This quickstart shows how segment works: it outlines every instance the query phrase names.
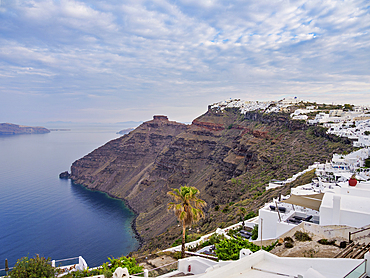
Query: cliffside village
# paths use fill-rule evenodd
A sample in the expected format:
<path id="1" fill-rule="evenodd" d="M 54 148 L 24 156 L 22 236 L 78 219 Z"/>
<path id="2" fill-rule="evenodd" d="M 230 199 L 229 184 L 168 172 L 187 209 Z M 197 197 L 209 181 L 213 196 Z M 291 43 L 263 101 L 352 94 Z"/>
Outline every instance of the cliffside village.
<path id="1" fill-rule="evenodd" d="M 365 166 L 365 161 L 370 157 L 370 107 L 350 107 L 349 112 L 342 109 L 323 111 L 318 110 L 316 105 L 310 105 L 302 109 L 297 109 L 291 115 L 292 120 L 303 120 L 310 124 L 320 124 L 327 128 L 327 133 L 350 139 L 358 150 L 346 155 L 342 154 L 334 154 L 331 161 L 324 163 L 315 163 L 303 171 L 284 181 L 272 180 L 265 190 L 270 190 L 292 182 L 309 171 L 315 171 L 316 176 L 311 183 L 293 188 L 288 196 L 281 196 L 260 208 L 258 216 L 247 221 L 243 224 L 251 229 L 258 224 L 258 237 L 255 241 L 248 239 L 257 244 L 267 245 L 287 237 L 293 236 L 296 231 L 301 231 L 328 240 L 344 241 L 349 244 L 338 258 L 279 257 L 264 251 L 252 253 L 247 250 L 241 250 L 239 261 L 211 263 L 207 259 L 194 257 L 180 260 L 178 270 L 187 273 L 194 273 L 198 277 L 317 277 L 370 277 L 370 168 Z M 290 105 L 300 104 L 300 100 L 295 97 L 277 102 L 259 102 L 235 100 L 224 101 L 211 105 L 211 109 L 239 108 L 241 113 L 261 109 L 266 113 L 281 112 L 287 112 Z M 224 229 L 218 229 L 215 233 L 222 234 L 227 238 L 227 231 L 242 226 L 241 222 Z M 186 245 L 191 248 L 206 240 L 211 235 L 207 235 L 196 241 Z M 198 270 L 191 272 L 185 270 L 188 265 L 193 266 Z M 179 250 L 175 246 L 167 251 Z M 316 114 L 312 120 L 308 115 Z"/>
<path id="2" fill-rule="evenodd" d="M 328 128 L 326 132 L 350 139 L 355 147 L 359 149 L 349 154 L 334 154 L 331 161 L 324 163 L 315 163 L 303 171 L 284 181 L 272 180 L 265 190 L 270 190 L 290 183 L 306 173 L 315 170 L 316 177 L 310 183 L 293 188 L 290 194 L 271 201 L 260 208 L 258 216 L 223 229 L 219 228 L 213 233 L 204 236 L 198 240 L 186 244 L 186 248 L 194 248 L 211 237 L 215 233 L 229 239 L 228 230 L 240 228 L 243 224 L 245 229 L 251 229 L 258 224 L 258 237 L 255 241 L 250 238 L 251 234 L 247 232 L 241 235 L 256 244 L 264 246 L 291 237 L 298 231 L 304 232 L 327 241 L 333 240 L 345 243 L 345 248 L 334 258 L 288 257 L 280 257 L 262 250 L 253 253 L 245 249 L 241 249 L 239 260 L 235 261 L 222 261 L 216 262 L 204 257 L 195 256 L 179 260 L 177 270 L 159 277 L 173 277 L 178 274 L 204 278 L 209 277 L 298 277 L 302 278 L 345 277 L 370 277 L 370 169 L 364 165 L 370 154 L 370 108 L 353 106 L 340 109 L 322 111 L 315 105 L 309 105 L 302 109 L 297 109 L 291 115 L 292 120 L 305 120 L 309 125 L 318 124 Z M 257 110 L 261 110 L 265 113 L 281 112 L 288 112 L 291 105 L 298 105 L 302 102 L 297 98 L 290 98 L 275 102 L 265 102 L 234 100 L 221 101 L 210 106 L 211 109 L 239 108 L 241 113 Z M 177 246 L 163 251 L 178 252 L 182 246 Z M 198 251 L 197 255 L 210 248 L 205 248 Z"/>

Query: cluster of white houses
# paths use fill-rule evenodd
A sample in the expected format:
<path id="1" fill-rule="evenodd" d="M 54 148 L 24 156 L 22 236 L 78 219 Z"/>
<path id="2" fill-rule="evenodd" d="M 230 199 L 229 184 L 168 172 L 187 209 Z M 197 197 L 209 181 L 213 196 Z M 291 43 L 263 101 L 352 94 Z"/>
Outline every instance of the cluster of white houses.
<path id="1" fill-rule="evenodd" d="M 255 243 L 268 244 L 293 233 L 298 229 L 329 239 L 337 239 L 348 240 L 348 232 L 358 232 L 361 228 L 370 226 L 370 174 L 364 167 L 364 161 L 370 156 L 370 149 L 364 148 L 347 155 L 340 155 L 334 154 L 332 161 L 322 164 L 316 163 L 304 171 L 283 182 L 273 181 L 267 189 L 283 185 L 295 179 L 308 171 L 315 170 L 317 177 L 311 183 L 291 189 L 291 194 L 272 201 L 259 209 L 259 215 L 245 222 L 245 226 L 252 227 L 259 224 L 258 237 Z M 239 261 L 215 262 L 204 258 L 194 257 L 183 259 L 179 261 L 177 273 L 193 274 L 197 277 L 286 277 L 316 278 L 331 277 L 370 277 L 370 253 L 366 253 L 363 259 L 313 258 L 298 258 L 278 257 L 264 251 L 252 253 L 247 250 L 241 250 Z M 226 235 L 227 231 L 242 224 L 239 223 L 224 229 L 217 229 L 216 233 Z M 211 235 L 207 235 L 196 241 L 186 245 L 192 248 L 206 239 Z M 178 251 L 180 247 L 167 249 L 167 251 Z M 357 181 L 352 184 L 353 178 L 354 173 Z"/>
<path id="2" fill-rule="evenodd" d="M 341 110 L 324 113 L 318 113 L 312 124 L 322 123 L 329 128 L 329 132 L 343 137 L 347 137 L 354 141 L 354 145 L 363 148 L 347 155 L 335 154 L 330 162 L 322 163 L 316 163 L 285 181 L 271 181 L 267 190 L 290 183 L 308 171 L 315 171 L 317 177 L 310 183 L 292 189 L 290 195 L 278 198 L 260 208 L 258 217 L 246 221 L 245 225 L 251 227 L 259 224 L 257 243 L 268 244 L 298 229 L 312 233 L 328 239 L 332 238 L 346 240 L 350 232 L 357 232 L 365 227 L 370 229 L 370 170 L 365 167 L 365 161 L 370 155 L 368 130 L 370 134 L 370 114 L 365 114 L 368 110 L 361 107 L 355 107 L 354 111 L 348 112 Z M 263 251 L 259 251 L 253 254 L 247 250 L 242 250 L 239 261 L 233 262 L 212 262 L 204 258 L 188 258 L 179 261 L 178 271 L 188 274 L 192 273 L 197 277 L 299 277 L 303 278 L 324 277 L 370 277 L 370 253 L 366 253 L 364 259 L 312 258 L 281 258 Z M 237 106 L 243 111 L 259 108 L 268 107 L 268 103 L 248 103 L 248 107 L 242 101 L 231 101 L 215 104 L 214 107 L 224 108 Z M 293 119 L 307 120 L 306 113 L 315 112 L 315 107 L 311 106 L 297 111 L 291 115 Z M 217 233 L 226 234 L 227 230 L 234 228 L 242 223 L 223 229 L 217 229 Z M 280 109 L 290 103 L 281 103 L 273 108 Z M 199 243 L 204 239 L 189 244 L 189 248 Z"/>
<path id="3" fill-rule="evenodd" d="M 328 129 L 327 133 L 336 135 L 340 137 L 346 137 L 353 141 L 353 145 L 356 147 L 361 147 L 370 146 L 370 111 L 369 107 L 361 106 L 353 107 L 353 110 L 349 111 L 345 111 L 340 109 L 323 112 L 316 111 L 314 106 L 310 106 L 305 109 L 298 109 L 293 113 L 291 114 L 291 118 L 295 120 L 306 120 L 310 124 L 321 124 Z M 308 119 L 307 113 L 317 113 L 314 119 Z"/>
<path id="4" fill-rule="evenodd" d="M 370 114 L 364 114 L 368 110 L 356 106 L 353 112 L 345 112 L 341 110 L 325 113 L 318 113 L 311 124 L 322 123 L 329 128 L 329 132 L 340 136 L 347 137 L 354 141 L 355 146 L 366 147 L 347 155 L 335 154 L 330 162 L 322 163 L 316 163 L 285 181 L 271 181 L 267 190 L 287 184 L 309 171 L 315 171 L 317 178 L 313 179 L 311 183 L 292 189 L 290 195 L 278 198 L 260 208 L 258 216 L 245 222 L 245 226 L 252 227 L 259 224 L 258 237 L 255 243 L 268 244 L 299 229 L 329 239 L 333 238 L 347 240 L 349 232 L 357 232 L 364 227 L 370 227 L 370 171 L 365 167 L 365 160 L 370 156 L 370 151 L 366 131 L 370 130 Z M 241 250 L 239 261 L 214 262 L 206 258 L 192 257 L 179 260 L 177 272 L 162 277 L 169 277 L 177 273 L 205 278 L 222 277 L 259 277 L 288 277 L 305 278 L 370 277 L 370 253 L 366 253 L 363 259 L 329 258 L 301 258 L 279 257 L 264 251 L 253 253 L 248 250 Z M 222 110 L 229 107 L 238 107 L 242 113 L 263 108 L 265 112 L 279 112 L 292 104 L 297 104 L 299 100 L 294 98 L 275 102 L 246 102 L 239 100 L 230 100 L 214 104 L 210 107 Z M 303 120 L 308 120 L 307 113 L 316 112 L 314 105 L 298 110 L 290 116 L 294 119 Z M 241 225 L 241 222 L 224 229 L 217 229 L 216 233 L 226 235 L 227 231 Z M 207 235 L 195 242 L 188 243 L 186 247 L 193 247 L 207 239 L 211 235 Z M 178 251 L 180 247 L 174 247 L 166 251 Z"/>
<path id="5" fill-rule="evenodd" d="M 316 163 L 308 168 L 307 170 L 315 169 L 317 177 L 311 183 L 291 189 L 291 194 L 288 196 L 283 196 L 278 200 L 274 200 L 259 210 L 259 237 L 265 240 L 279 238 L 280 236 L 304 221 L 310 223 L 320 225 L 346 225 L 352 227 L 359 228 L 370 224 L 370 174 L 369 169 L 364 167 L 364 162 L 370 155 L 370 148 L 364 148 L 347 155 L 342 155 L 334 154 L 332 161 L 322 164 Z M 270 183 L 266 190 L 284 185 L 287 182 L 275 182 Z M 356 178 L 356 185 L 349 185 L 351 178 Z"/>
<path id="6" fill-rule="evenodd" d="M 252 227 L 259 224 L 257 243 L 268 244 L 298 229 L 319 235 L 323 238 L 341 238 L 345 240 L 349 232 L 354 232 L 365 226 L 370 226 L 370 172 L 364 166 L 365 160 L 370 156 L 370 148 L 364 148 L 347 155 L 341 155 L 335 154 L 330 162 L 322 163 L 316 163 L 285 181 L 272 181 L 267 188 L 267 190 L 290 183 L 308 171 L 315 171 L 317 176 L 311 183 L 292 189 L 290 195 L 281 197 L 261 207 L 258 216 L 245 222 L 245 226 Z M 176 277 L 173 275 L 192 275 L 192 277 L 210 278 L 223 277 L 273 278 L 284 277 L 307 278 L 335 278 L 340 277 L 353 278 L 370 277 L 370 252 L 366 253 L 362 259 L 332 258 L 306 258 L 280 257 L 261 250 L 255 253 L 242 249 L 238 261 L 222 261 L 216 262 L 203 257 L 192 257 L 179 260 L 177 270 L 159 277 Z M 318 113 L 312 123 L 321 123 L 330 128 L 329 132 L 340 136 L 344 136 L 356 141 L 359 147 L 370 146 L 364 138 L 368 136 L 365 132 L 370 129 L 370 114 L 366 114 L 367 109 L 356 107 L 353 112 L 333 111 L 326 113 Z M 290 98 L 275 102 L 264 102 L 233 100 L 229 100 L 213 104 L 209 108 L 223 110 L 227 108 L 236 107 L 240 109 L 241 113 L 262 109 L 265 113 L 282 111 L 291 105 L 299 102 L 298 98 Z M 293 119 L 304 120 L 308 119 L 307 113 L 316 112 L 314 105 L 298 110 L 291 115 Z M 186 247 L 194 247 L 209 238 L 211 234 L 204 236 L 195 242 L 187 243 Z M 224 229 L 218 229 L 215 233 L 227 235 L 227 230 L 241 226 L 241 222 Z M 181 246 L 177 246 L 164 251 L 179 251 Z"/>
<path id="7" fill-rule="evenodd" d="M 305 105 L 305 109 L 297 109 L 290 115 L 293 120 L 306 120 L 310 125 L 321 124 L 329 129 L 327 132 L 342 137 L 346 137 L 353 141 L 354 146 L 361 147 L 370 146 L 370 107 L 366 106 L 351 106 L 351 110 L 338 109 L 332 110 L 317 110 L 318 107 L 313 105 Z M 218 102 L 210 105 L 210 108 L 222 111 L 227 108 L 238 108 L 242 114 L 252 111 L 260 110 L 265 113 L 284 112 L 289 111 L 289 107 L 300 103 L 305 104 L 301 100 L 296 97 L 292 97 L 276 101 L 247 101 L 239 99 L 231 99 Z M 308 114 L 312 114 L 316 115 L 314 119 L 309 119 Z"/>
<path id="8" fill-rule="evenodd" d="M 211 109 L 216 109 L 222 111 L 227 108 L 239 108 L 240 113 L 244 114 L 250 111 L 261 110 L 267 113 L 281 112 L 286 111 L 287 108 L 293 104 L 299 103 L 301 101 L 296 97 L 292 97 L 290 98 L 285 98 L 281 100 L 277 101 L 247 101 L 239 99 L 231 99 L 218 102 L 211 105 L 210 106 Z"/>

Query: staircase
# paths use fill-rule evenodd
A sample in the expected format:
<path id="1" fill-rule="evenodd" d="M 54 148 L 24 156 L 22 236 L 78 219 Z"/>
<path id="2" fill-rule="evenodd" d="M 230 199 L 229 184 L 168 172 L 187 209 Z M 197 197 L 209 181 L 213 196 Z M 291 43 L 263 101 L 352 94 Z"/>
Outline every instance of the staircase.
<path id="1" fill-rule="evenodd" d="M 363 259 L 366 252 L 370 251 L 370 243 L 367 244 L 363 243 L 356 243 L 352 242 L 344 249 L 337 254 L 334 258 L 346 258 L 359 259 Z"/>

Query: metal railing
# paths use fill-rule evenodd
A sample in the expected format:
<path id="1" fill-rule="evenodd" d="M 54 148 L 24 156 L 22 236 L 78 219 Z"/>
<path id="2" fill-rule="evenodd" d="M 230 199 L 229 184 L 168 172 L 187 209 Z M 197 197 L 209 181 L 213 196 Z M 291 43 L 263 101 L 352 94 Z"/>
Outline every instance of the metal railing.
<path id="1" fill-rule="evenodd" d="M 169 268 L 169 266 L 173 265 L 178 264 L 178 261 L 174 261 L 176 262 L 169 263 L 152 269 L 147 269 L 146 271 L 132 275 L 129 276 L 133 278 L 137 277 L 141 277 L 138 275 L 144 275 L 144 277 L 154 277 L 159 275 L 157 274 L 162 275 L 175 271 L 178 269 L 177 266 L 174 268 Z M 155 271 L 158 273 L 153 273 L 153 271 Z"/>
<path id="2" fill-rule="evenodd" d="M 346 278 L 357 278 L 364 277 L 364 275 L 366 272 L 366 265 L 367 261 L 366 259 L 355 268 L 345 276 L 343 277 Z"/>
<path id="3" fill-rule="evenodd" d="M 69 258 L 57 260 L 51 260 L 50 262 L 53 267 L 62 268 L 76 266 L 80 263 L 77 260 L 77 263 L 63 264 L 61 262 L 71 261 L 74 260 L 79 259 L 79 257 L 71 257 L 73 258 Z M 9 272 L 15 267 L 8 267 L 8 269 L 5 268 L 1 269 L 0 270 L 0 277 L 3 277 L 9 274 L 7 273 Z"/>
<path id="4" fill-rule="evenodd" d="M 353 232 L 349 232 L 349 242 L 351 242 L 351 239 L 352 235 L 362 232 L 368 230 L 370 230 L 370 227 L 366 227 L 368 228 L 363 228 L 360 230 Z"/>

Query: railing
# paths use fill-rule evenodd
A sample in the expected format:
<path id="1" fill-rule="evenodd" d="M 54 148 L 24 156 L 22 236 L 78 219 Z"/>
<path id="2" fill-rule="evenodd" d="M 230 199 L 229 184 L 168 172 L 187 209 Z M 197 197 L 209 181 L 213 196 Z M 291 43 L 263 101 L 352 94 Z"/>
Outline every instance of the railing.
<path id="1" fill-rule="evenodd" d="M 12 268 L 13 270 L 13 267 L 9 267 L 7 271 L 4 267 L 4 269 L 0 269 L 0 277 L 2 277 L 8 274 L 6 273 L 9 272 Z"/>
<path id="2" fill-rule="evenodd" d="M 366 260 L 363 261 L 363 262 L 350 272 L 345 276 L 343 277 L 346 278 L 358 278 L 363 277 L 363 276 L 366 272 Z"/>
<path id="3" fill-rule="evenodd" d="M 138 277 L 143 277 L 140 275 L 144 275 L 144 277 L 154 277 L 172 272 L 177 271 L 178 267 L 177 268 L 178 261 L 176 261 L 171 263 L 163 265 L 162 266 L 147 270 L 147 269 L 143 272 L 132 275 L 129 276 L 133 278 Z M 173 265 L 173 267 L 171 267 L 169 266 Z"/>
<path id="4" fill-rule="evenodd" d="M 368 230 L 370 230 L 370 227 L 366 228 L 364 228 L 360 230 L 353 232 L 349 232 L 349 242 L 351 242 L 351 236 L 358 233 Z"/>
<path id="5" fill-rule="evenodd" d="M 87 267 L 87 265 L 84 259 L 80 256 L 79 257 L 67 258 L 66 259 L 54 260 L 50 261 L 51 265 L 60 269 L 64 270 L 65 273 L 71 271 L 77 270 L 77 268 L 78 268 L 82 269 Z M 9 267 L 6 271 L 5 267 L 4 269 L 0 269 L 0 277 L 6 276 L 8 271 L 9 273 L 13 268 L 14 267 Z M 71 262 L 74 261 L 72 260 L 79 260 L 75 263 Z M 68 262 L 70 262 L 69 264 L 65 263 L 66 262 L 70 261 Z"/>

